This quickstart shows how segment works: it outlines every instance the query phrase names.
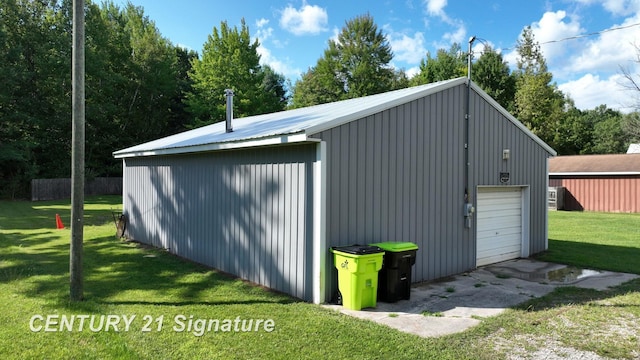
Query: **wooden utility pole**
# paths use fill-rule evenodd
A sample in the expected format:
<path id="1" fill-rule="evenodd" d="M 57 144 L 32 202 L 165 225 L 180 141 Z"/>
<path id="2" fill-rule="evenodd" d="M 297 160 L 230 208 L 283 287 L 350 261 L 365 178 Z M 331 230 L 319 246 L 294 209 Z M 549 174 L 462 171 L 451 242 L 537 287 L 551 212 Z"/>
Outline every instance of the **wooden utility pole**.
<path id="1" fill-rule="evenodd" d="M 85 14 L 84 10 L 85 0 L 73 0 L 73 37 L 72 60 L 72 194 L 71 225 L 70 262 L 70 301 L 81 301 L 83 297 L 83 282 L 82 259 L 83 248 L 84 182 L 85 123 L 85 31 L 84 26 Z"/>

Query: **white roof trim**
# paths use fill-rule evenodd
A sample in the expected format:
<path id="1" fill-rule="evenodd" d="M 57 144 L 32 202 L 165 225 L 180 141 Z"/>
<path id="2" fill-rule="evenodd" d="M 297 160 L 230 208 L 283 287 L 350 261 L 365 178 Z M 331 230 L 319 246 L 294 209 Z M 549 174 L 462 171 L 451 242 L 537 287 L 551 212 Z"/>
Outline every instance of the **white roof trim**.
<path id="1" fill-rule="evenodd" d="M 532 132 L 523 124 L 512 115 L 477 85 L 471 81 L 471 86 L 473 90 L 481 96 L 494 107 L 499 110 L 502 114 L 521 130 L 530 137 L 550 154 L 553 156 L 557 156 L 557 152 L 536 135 Z M 470 115 L 471 116 L 475 115 L 472 112 Z"/>
<path id="2" fill-rule="evenodd" d="M 125 152 L 120 152 L 114 153 L 114 158 L 123 158 L 147 156 L 168 155 L 225 150 L 241 148 L 265 146 L 270 145 L 277 145 L 291 143 L 314 142 L 319 142 L 320 139 L 309 138 L 302 132 L 297 134 L 289 134 L 265 138 L 259 139 L 249 139 L 245 141 L 230 142 L 224 143 L 215 143 L 183 147 L 166 148 L 162 149 Z"/>
<path id="3" fill-rule="evenodd" d="M 636 175 L 640 175 L 640 172 L 634 171 L 629 171 L 627 172 L 550 172 L 549 175 L 552 176 L 623 176 Z"/>

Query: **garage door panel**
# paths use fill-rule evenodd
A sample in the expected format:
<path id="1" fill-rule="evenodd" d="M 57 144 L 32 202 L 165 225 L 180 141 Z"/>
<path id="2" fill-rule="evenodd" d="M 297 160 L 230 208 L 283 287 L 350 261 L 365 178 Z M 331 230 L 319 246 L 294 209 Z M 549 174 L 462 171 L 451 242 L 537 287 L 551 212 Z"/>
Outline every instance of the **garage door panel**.
<path id="1" fill-rule="evenodd" d="M 519 209 L 498 209 L 500 210 L 495 210 L 487 212 L 487 210 L 482 210 L 485 212 L 478 212 L 478 219 L 496 219 L 496 221 L 501 222 L 516 221 L 520 219 L 520 214 L 513 214 L 521 210 Z"/>
<path id="2" fill-rule="evenodd" d="M 478 237 L 488 240 L 492 238 L 495 240 L 503 237 L 507 237 L 511 239 L 515 236 L 520 236 L 521 234 L 520 228 L 512 228 L 510 229 L 504 229 L 497 234 L 494 230 L 489 230 L 478 232 Z M 483 241 L 480 243 L 484 244 L 494 242 L 493 241 Z"/>
<path id="3" fill-rule="evenodd" d="M 497 253 L 510 253 L 515 252 L 520 253 L 520 246 L 508 241 L 503 241 L 499 243 L 495 243 L 495 245 L 485 246 L 479 249 L 478 253 L 494 252 Z"/>
<path id="4" fill-rule="evenodd" d="M 521 225 L 521 214 L 514 214 L 512 210 L 512 212 L 506 212 L 502 215 L 498 215 L 503 212 L 499 212 L 497 216 L 486 216 L 478 217 L 479 220 L 485 220 L 480 222 L 479 227 L 482 229 L 495 229 L 517 227 L 519 228 Z"/>
<path id="5" fill-rule="evenodd" d="M 489 253 L 499 254 L 514 253 L 520 253 L 520 247 L 516 245 L 505 243 L 501 246 L 486 248 L 478 253 L 483 254 L 487 255 Z"/>
<path id="6" fill-rule="evenodd" d="M 520 248 L 520 244 L 516 244 L 513 240 L 513 235 L 506 235 L 492 238 L 491 241 L 484 242 L 478 246 L 478 251 L 490 249 L 494 249 L 496 250 L 500 248 L 507 247 L 511 247 Z"/>
<path id="7" fill-rule="evenodd" d="M 495 212 L 491 214 L 483 214 L 482 216 L 478 216 L 478 220 L 491 220 L 489 221 L 483 221 L 479 223 L 479 228 L 488 227 L 492 228 L 501 227 L 520 227 L 521 216 L 520 213 L 514 214 L 515 210 L 501 210 Z"/>
<path id="8" fill-rule="evenodd" d="M 481 258 L 483 262 L 484 263 L 480 263 L 476 266 L 481 266 L 496 263 L 513 259 L 519 257 L 520 252 L 514 252 L 512 253 L 488 254 L 484 256 Z"/>
<path id="9" fill-rule="evenodd" d="M 511 252 L 520 250 L 520 244 L 514 244 L 510 237 L 499 237 L 501 238 L 496 238 L 490 243 L 486 243 L 485 245 L 478 247 L 478 252 L 491 251 L 501 252 L 501 249 L 508 249 L 503 252 Z"/>
<path id="10" fill-rule="evenodd" d="M 488 208 L 503 207 L 505 206 L 514 207 L 515 205 L 514 201 L 521 198 L 521 193 L 509 193 L 497 192 L 488 196 L 478 196 L 478 206 L 480 206 Z M 500 198 L 496 198 L 496 196 L 503 196 Z"/>
<path id="11" fill-rule="evenodd" d="M 479 189 L 477 200 L 477 266 L 489 264 L 516 258 L 521 255 L 522 231 L 522 200 L 520 188 L 497 188 L 493 189 Z"/>
<path id="12" fill-rule="evenodd" d="M 516 259 L 520 254 L 519 249 L 510 249 L 512 250 L 492 251 L 488 251 L 482 252 L 478 254 L 480 258 L 484 259 L 488 259 L 493 258 L 493 259 L 497 258 L 501 259 L 498 261 L 503 261 L 510 260 L 514 258 L 515 255 Z"/>
<path id="13" fill-rule="evenodd" d="M 514 202 L 520 198 L 514 198 L 512 199 L 508 199 L 509 201 L 495 203 L 489 204 L 482 202 L 481 205 L 478 210 L 489 210 L 489 211 L 505 209 L 515 209 L 516 204 L 515 206 Z M 480 198 L 479 201 L 483 201 Z"/>

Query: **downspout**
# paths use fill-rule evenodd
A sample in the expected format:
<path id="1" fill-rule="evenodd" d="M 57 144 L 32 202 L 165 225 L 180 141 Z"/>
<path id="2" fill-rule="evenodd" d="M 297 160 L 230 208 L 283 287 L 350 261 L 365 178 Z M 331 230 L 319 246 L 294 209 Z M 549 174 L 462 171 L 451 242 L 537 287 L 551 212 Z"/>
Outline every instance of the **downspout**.
<path id="1" fill-rule="evenodd" d="M 469 39 L 468 48 L 468 70 L 467 89 L 465 109 L 464 155 L 465 169 L 465 179 L 466 183 L 464 193 L 464 206 L 465 228 L 471 229 L 472 220 L 472 216 L 475 210 L 473 206 L 473 200 L 471 195 L 472 187 L 470 165 L 470 156 L 469 152 L 470 142 L 470 108 L 471 86 L 471 81 L 472 59 L 473 55 L 472 50 L 472 45 L 476 38 L 474 35 Z"/>

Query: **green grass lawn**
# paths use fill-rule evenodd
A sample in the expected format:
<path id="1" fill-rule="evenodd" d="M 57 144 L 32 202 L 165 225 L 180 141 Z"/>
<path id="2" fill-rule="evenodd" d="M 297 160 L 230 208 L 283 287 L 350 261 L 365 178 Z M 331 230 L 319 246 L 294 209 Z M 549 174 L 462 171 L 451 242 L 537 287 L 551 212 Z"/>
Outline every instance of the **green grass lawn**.
<path id="1" fill-rule="evenodd" d="M 613 357 L 632 357 L 634 350 L 640 348 L 638 329 L 626 325 L 640 320 L 640 282 L 632 282 L 606 292 L 587 291 L 570 288 L 560 290 L 496 317 L 484 319 L 480 325 L 463 333 L 434 339 L 426 339 L 403 333 L 375 323 L 357 319 L 244 282 L 155 249 L 149 249 L 116 239 L 111 211 L 120 209 L 120 197 L 90 197 L 85 208 L 84 277 L 85 302 L 69 303 L 69 251 L 70 231 L 55 229 L 55 214 L 59 212 L 65 225 L 69 225 L 69 201 L 49 202 L 0 202 L 0 331 L 0 359 L 48 358 L 153 359 L 163 358 L 276 358 L 425 359 L 499 359 L 518 350 L 514 346 L 530 349 L 552 337 L 558 344 Z M 640 264 L 624 257 L 607 258 L 607 254 L 638 254 L 638 215 L 573 213 L 551 213 L 550 218 L 551 250 L 541 258 L 567 263 L 640 273 Z M 127 332 L 120 323 L 117 331 L 90 331 L 86 325 L 83 331 L 61 331 L 43 332 L 46 324 L 38 318 L 33 324 L 41 331 L 30 330 L 30 319 L 39 317 L 83 315 L 136 317 Z M 199 332 L 199 328 L 181 329 L 173 318 L 180 315 L 197 320 L 272 319 L 274 331 L 228 332 Z M 590 264 L 590 250 L 605 257 L 596 263 Z M 597 341 L 584 335 L 584 329 L 606 341 Z M 608 224 L 585 230 L 585 227 L 603 220 Z M 607 337 L 619 329 L 627 329 L 623 336 Z M 581 249 L 576 256 L 575 251 L 557 250 L 562 246 Z M 612 235 L 603 240 L 604 233 Z"/>
<path id="2" fill-rule="evenodd" d="M 581 212 L 573 212 L 559 211 L 549 213 L 549 250 L 538 258 L 542 260 L 598 269 L 640 274 L 640 214 Z"/>

